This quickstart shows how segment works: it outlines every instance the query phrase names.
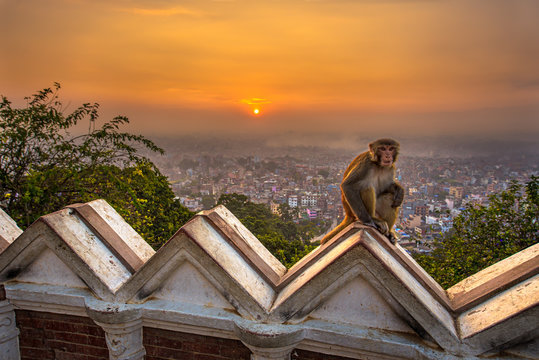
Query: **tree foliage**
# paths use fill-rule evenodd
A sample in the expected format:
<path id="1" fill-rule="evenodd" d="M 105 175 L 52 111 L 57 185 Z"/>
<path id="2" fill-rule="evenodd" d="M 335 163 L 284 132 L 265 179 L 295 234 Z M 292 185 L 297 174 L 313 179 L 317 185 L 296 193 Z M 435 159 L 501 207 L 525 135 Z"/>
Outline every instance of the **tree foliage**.
<path id="1" fill-rule="evenodd" d="M 539 177 L 532 176 L 531 180 L 524 185 L 513 181 L 506 191 L 490 196 L 488 206 L 469 204 L 454 221 L 453 231 L 440 241 L 434 244 L 434 250 L 429 254 L 414 254 L 415 258 L 421 266 L 435 278 L 444 288 L 448 288 L 469 276 L 517 252 L 538 242 L 539 228 Z"/>
<path id="2" fill-rule="evenodd" d="M 167 180 L 147 157 L 140 155 L 140 149 L 163 153 L 162 149 L 145 137 L 120 131 L 121 127 L 129 122 L 126 117 L 119 116 L 96 127 L 99 104 L 84 104 L 68 114 L 64 113 L 63 105 L 58 99 L 60 85 L 56 83 L 53 88 L 44 89 L 26 99 L 27 103 L 24 108 L 13 108 L 11 102 L 3 95 L 0 104 L 0 201 L 12 218 L 24 229 L 40 216 L 57 210 L 69 204 L 104 198 L 149 242 L 157 247 L 169 238 L 192 214 L 176 200 Z M 81 132 L 80 124 L 88 120 L 88 130 L 76 135 L 70 133 L 76 131 Z"/>
<path id="3" fill-rule="evenodd" d="M 315 248 L 317 245 L 308 243 L 314 236 L 313 224 L 297 224 L 293 222 L 291 215 L 294 211 L 286 205 L 282 208 L 288 210 L 281 218 L 271 212 L 268 206 L 263 204 L 258 204 L 251 202 L 247 196 L 236 194 L 224 194 L 219 198 L 218 203 L 223 205 L 235 215 L 262 243 L 277 259 L 287 267 L 290 267 Z"/>

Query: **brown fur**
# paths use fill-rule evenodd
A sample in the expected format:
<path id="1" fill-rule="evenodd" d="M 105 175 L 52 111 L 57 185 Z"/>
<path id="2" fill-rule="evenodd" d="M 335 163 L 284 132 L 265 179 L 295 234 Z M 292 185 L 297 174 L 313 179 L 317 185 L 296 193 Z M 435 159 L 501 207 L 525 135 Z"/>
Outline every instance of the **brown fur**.
<path id="1" fill-rule="evenodd" d="M 394 164 L 399 154 L 399 143 L 391 139 L 380 139 L 369 144 L 369 150 L 357 156 L 350 164 L 345 171 L 341 185 L 342 200 L 345 216 L 343 222 L 321 239 L 322 244 L 329 240 L 353 222 L 358 220 L 365 224 L 376 228 L 393 241 L 396 241 L 396 237 L 392 229 L 397 219 L 398 211 L 403 199 L 403 188 L 395 181 L 395 168 Z M 381 156 L 383 147 L 387 149 L 393 149 L 391 166 L 383 166 Z"/>

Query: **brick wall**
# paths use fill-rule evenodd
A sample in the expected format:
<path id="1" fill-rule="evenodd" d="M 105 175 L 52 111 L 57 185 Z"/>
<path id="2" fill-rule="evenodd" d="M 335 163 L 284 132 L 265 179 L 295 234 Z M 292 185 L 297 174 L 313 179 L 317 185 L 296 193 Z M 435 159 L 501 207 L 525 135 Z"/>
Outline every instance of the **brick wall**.
<path id="1" fill-rule="evenodd" d="M 143 341 L 146 351 L 146 360 L 162 360 L 166 359 L 191 360 L 250 360 L 250 351 L 244 344 L 237 340 L 224 339 L 158 329 L 143 327 Z"/>
<path id="2" fill-rule="evenodd" d="M 20 310 L 15 310 L 16 316 L 16 324 L 20 331 L 19 337 L 21 360 L 68 360 L 108 360 L 109 355 L 103 330 L 94 323 L 91 319 L 82 317 L 58 314 Z"/>
<path id="3" fill-rule="evenodd" d="M 291 360 L 353 360 L 350 358 L 348 358 L 330 355 L 322 354 L 304 350 L 296 349 L 292 351 Z"/>
<path id="4" fill-rule="evenodd" d="M 108 360 L 109 356 L 105 340 L 104 331 L 89 318 L 67 315 L 21 310 L 15 310 L 17 327 L 20 331 L 19 341 L 20 345 L 21 360 Z M 146 360 L 250 360 L 251 351 L 240 341 L 171 331 L 153 328 L 143 327 L 143 343 L 146 350 Z M 322 354 L 303 350 L 295 349 L 292 353 L 291 360 L 349 360 L 349 358 Z"/>

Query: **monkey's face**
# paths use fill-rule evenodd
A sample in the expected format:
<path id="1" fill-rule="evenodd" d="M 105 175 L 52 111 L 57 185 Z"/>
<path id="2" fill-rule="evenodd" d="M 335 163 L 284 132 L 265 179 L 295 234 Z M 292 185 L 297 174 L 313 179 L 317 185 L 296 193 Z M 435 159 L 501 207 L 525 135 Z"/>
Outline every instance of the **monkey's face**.
<path id="1" fill-rule="evenodd" d="M 386 167 L 393 165 L 395 152 L 395 147 L 391 145 L 380 145 L 377 149 L 377 155 L 379 162 L 380 165 Z"/>

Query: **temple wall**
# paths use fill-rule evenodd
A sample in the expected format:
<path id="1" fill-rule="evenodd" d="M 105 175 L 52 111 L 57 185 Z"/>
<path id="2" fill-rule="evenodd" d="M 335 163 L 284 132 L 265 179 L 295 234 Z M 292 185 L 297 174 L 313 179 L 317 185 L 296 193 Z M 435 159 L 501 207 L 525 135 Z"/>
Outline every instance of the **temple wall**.
<path id="1" fill-rule="evenodd" d="M 374 230 L 359 224 L 352 224 L 337 236 L 312 252 L 290 269 L 284 268 L 236 218 L 222 206 L 199 214 L 179 230 L 157 253 L 103 200 L 78 204 L 42 217 L 22 233 L 5 213 L 0 214 L 0 315 L 0 359 L 78 359 L 91 360 L 192 359 L 203 360 L 250 359 L 254 360 L 437 359 L 539 359 L 539 243 L 478 273 L 445 291 L 398 245 L 394 245 Z"/>

